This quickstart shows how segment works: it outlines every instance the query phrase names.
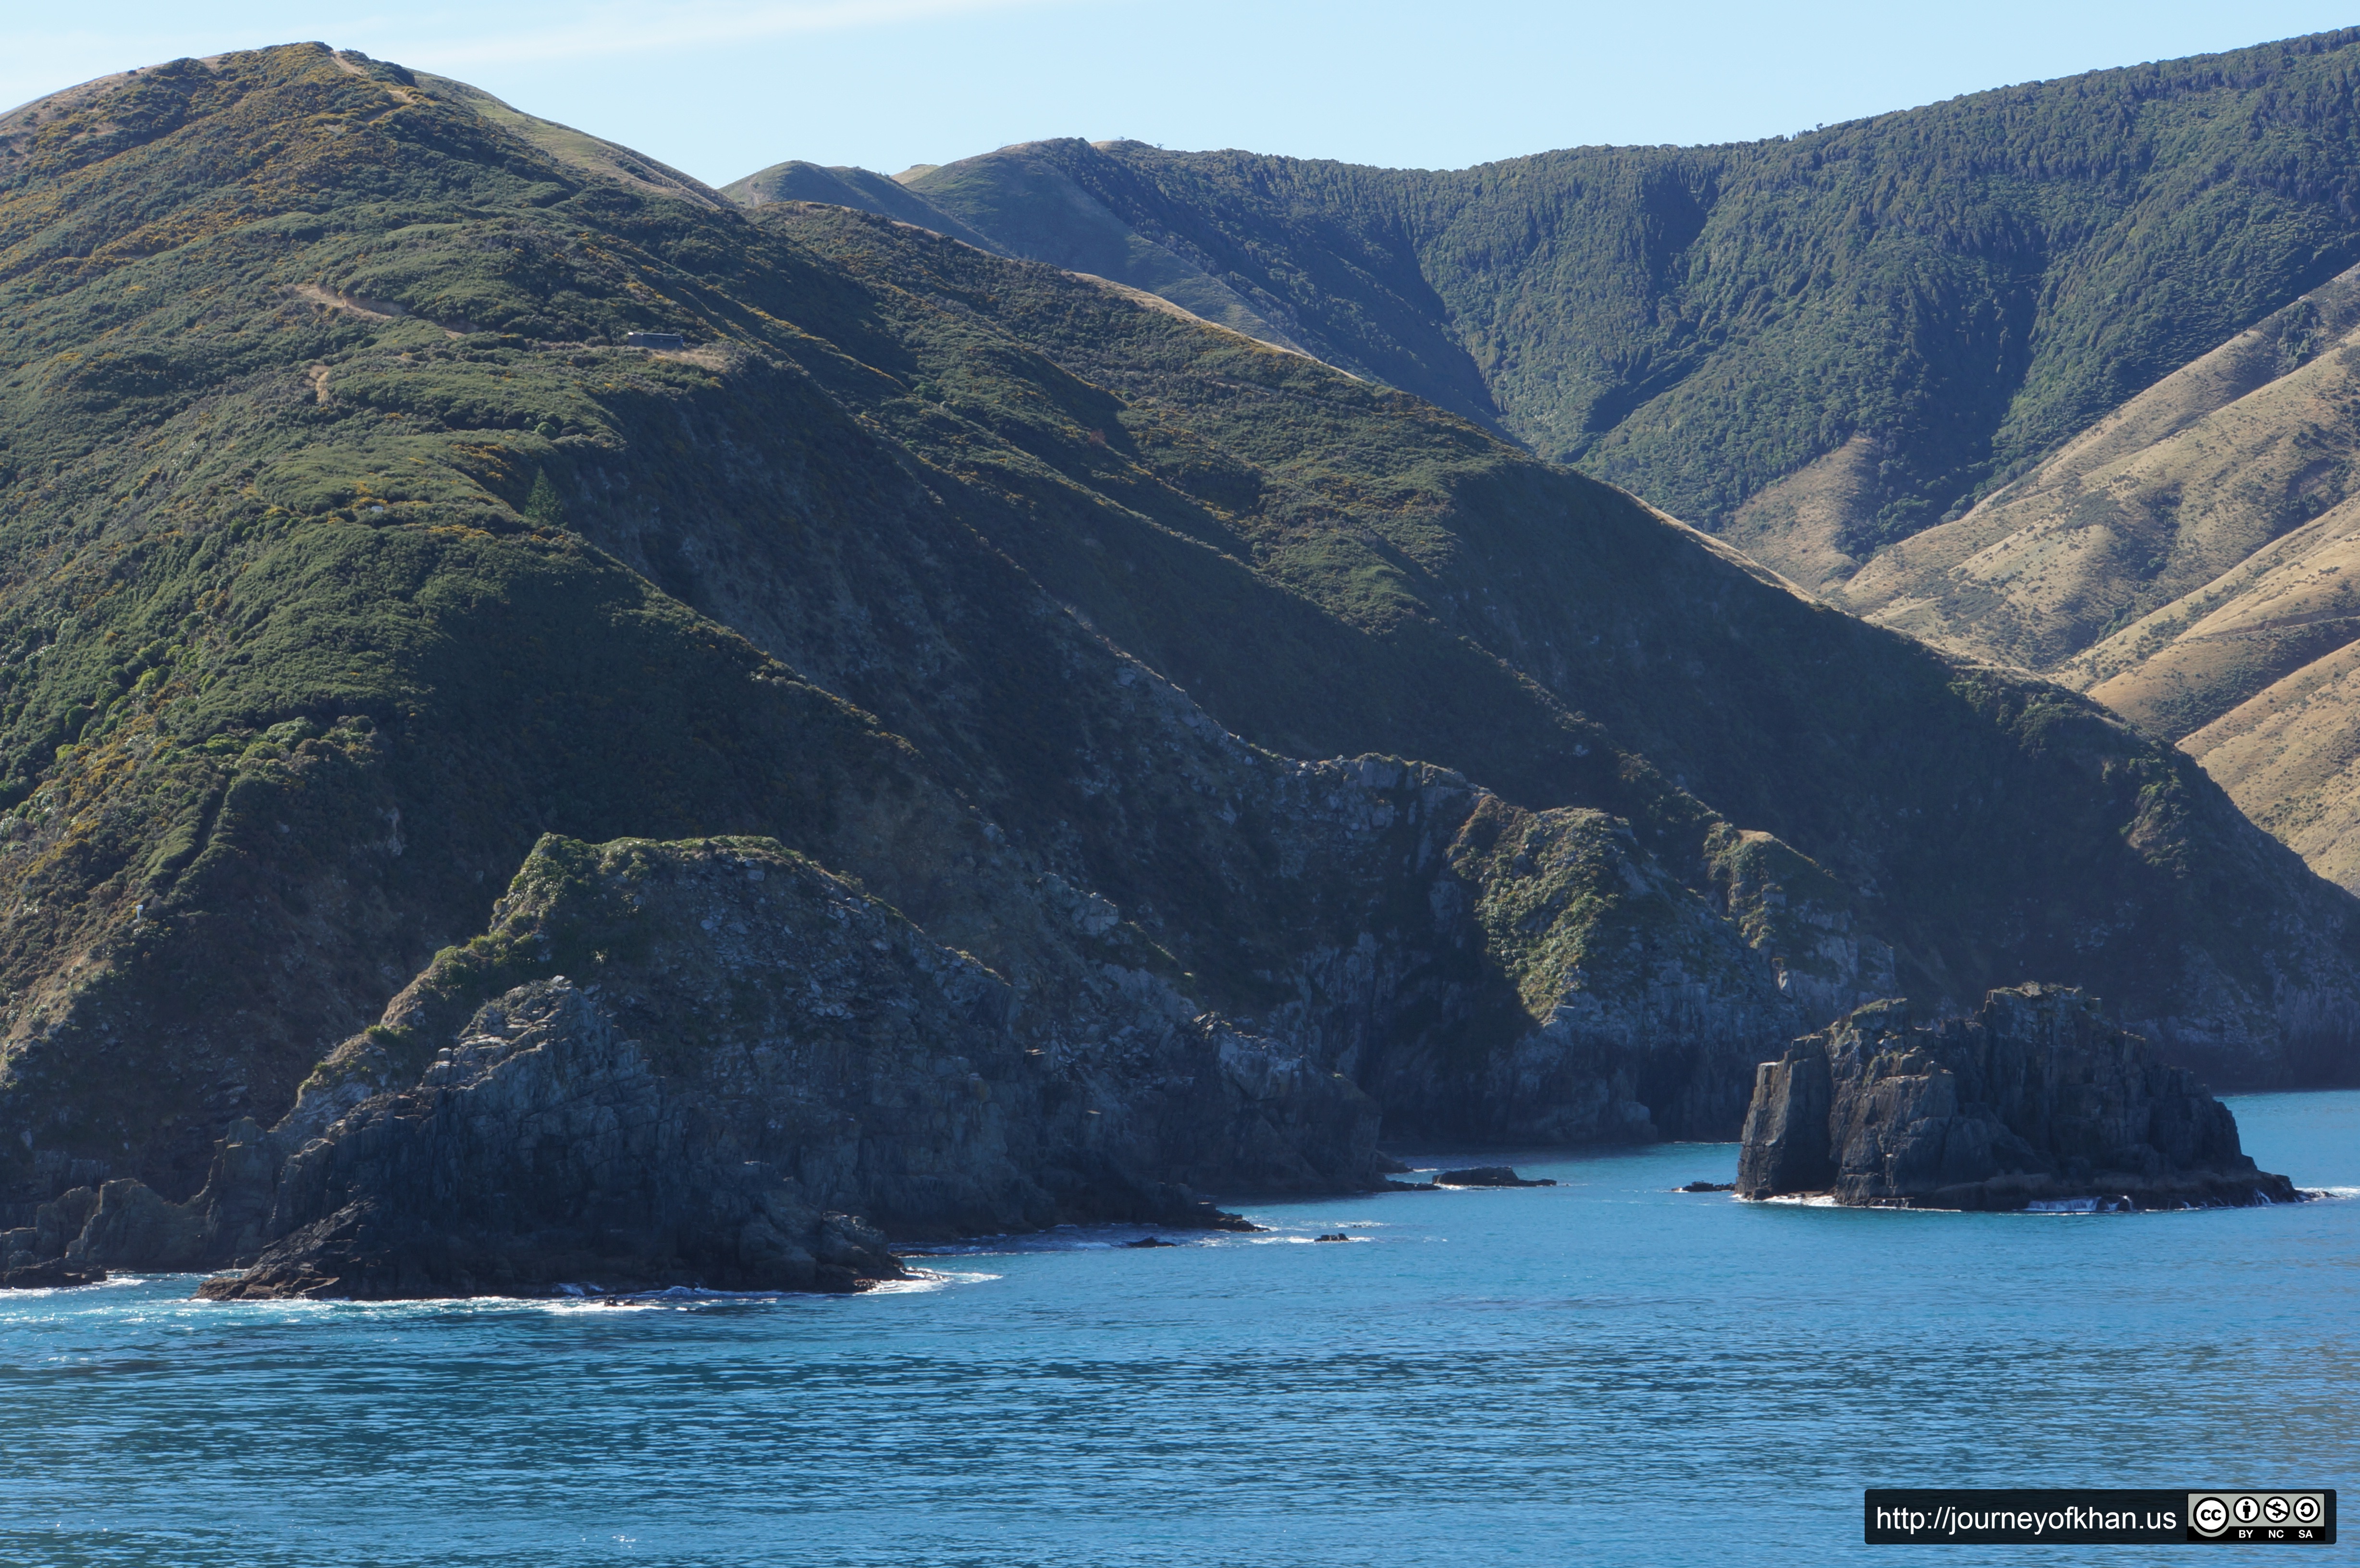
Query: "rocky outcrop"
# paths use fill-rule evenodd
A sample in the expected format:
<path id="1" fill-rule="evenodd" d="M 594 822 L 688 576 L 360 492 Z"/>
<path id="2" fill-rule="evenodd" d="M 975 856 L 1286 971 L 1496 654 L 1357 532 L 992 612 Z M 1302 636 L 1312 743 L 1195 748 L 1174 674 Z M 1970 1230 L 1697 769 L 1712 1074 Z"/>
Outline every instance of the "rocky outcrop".
<path id="1" fill-rule="evenodd" d="M 690 1284 L 733 1290 L 841 1290 L 901 1272 L 880 1233 L 855 1217 L 814 1209 L 793 1181 L 713 1127 L 695 1096 L 655 1072 L 647 1054 L 570 981 L 559 979 L 518 988 L 481 1012 L 457 1044 L 443 1050 L 412 1089 L 371 1098 L 286 1163 L 272 1229 L 284 1232 L 242 1276 L 209 1281 L 201 1293 L 216 1300 L 293 1295 L 380 1298 L 543 1291 L 567 1281 L 642 1290 Z"/>
<path id="2" fill-rule="evenodd" d="M 49 1203 L 33 1206 L 33 1224 L 0 1233 L 0 1274 L 24 1273 L 32 1283 L 75 1284 L 103 1281 L 110 1269 L 174 1271 L 221 1267 L 253 1257 L 267 1240 L 278 1175 L 288 1144 L 242 1117 L 216 1146 L 204 1189 L 188 1203 L 171 1203 L 137 1179 L 122 1178 L 70 1189 Z M 60 1270 L 75 1278 L 51 1278 Z"/>
<path id="3" fill-rule="evenodd" d="M 2218 1206 L 2299 1201 L 2301 1195 L 2286 1178 L 2259 1171 L 2241 1149 L 2234 1116 L 2186 1070 L 2160 1065 L 2142 1038 L 2104 1023 L 2096 1001 L 2076 990 L 2036 985 L 1991 992 L 1978 1015 L 1913 1027 L 1905 1002 L 1875 1003 L 1794 1044 L 1780 1059 L 1760 1064 L 1743 1135 L 1736 1191 L 1749 1199 L 1824 1192 L 1845 1204 L 1998 1210 L 2086 1199 L 2112 1207 Z"/>
<path id="4" fill-rule="evenodd" d="M 885 1242 L 1103 1220 L 1199 1227 L 1227 1221 L 1192 1185 L 1210 1175 L 1261 1191 L 1373 1184 L 1377 1113 L 1353 1084 L 1186 1006 L 1169 986 L 1142 973 L 1077 975 L 1067 995 L 1028 998 L 974 959 L 934 943 L 890 909 L 769 840 L 586 845 L 546 840 L 514 885 L 494 933 L 441 957 L 377 1028 L 344 1047 L 307 1084 L 296 1111 L 268 1139 L 283 1155 L 252 1265 L 203 1288 L 209 1297 L 415 1297 L 605 1289 L 847 1290 L 901 1272 Z M 151 1236 L 219 1247 L 231 1230 L 238 1163 L 224 1153 L 222 1183 L 184 1205 L 109 1197 Z M 101 1256 L 136 1228 L 93 1225 L 78 1245 Z M 561 960 L 578 972 L 505 984 Z"/>

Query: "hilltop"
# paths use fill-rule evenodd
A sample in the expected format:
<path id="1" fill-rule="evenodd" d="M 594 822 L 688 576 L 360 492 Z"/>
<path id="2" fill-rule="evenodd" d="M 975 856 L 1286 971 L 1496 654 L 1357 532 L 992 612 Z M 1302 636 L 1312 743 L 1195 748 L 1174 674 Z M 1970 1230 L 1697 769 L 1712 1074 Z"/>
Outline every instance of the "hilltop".
<path id="1" fill-rule="evenodd" d="M 2090 986 L 2178 1063 L 2257 1084 L 2348 1073 L 2360 908 L 2243 819 L 2193 764 L 2048 682 L 1947 657 L 1831 609 L 1616 488 L 1535 460 L 1450 408 L 1208 321 L 1156 297 L 838 206 L 779 200 L 748 212 L 633 153 L 403 68 L 309 44 L 145 69 L 27 107 L 0 126 L 0 1171 L 18 1206 L 126 1175 L 177 1201 L 202 1185 L 231 1127 L 277 1122 L 357 1061 L 391 1094 L 480 1003 L 633 954 L 525 939 L 512 918 L 536 844 L 749 840 L 817 867 L 944 973 L 971 959 L 1027 1024 L 1112 1064 L 1091 1081 L 1146 1093 L 1146 1040 L 1180 1021 L 1368 1094 L 1391 1136 L 1569 1139 L 1732 1133 L 1765 1048 L 1896 989 L 1933 1006 L 2029 976 Z M 421 1024 L 415 989 L 464 972 L 480 986 Z"/>

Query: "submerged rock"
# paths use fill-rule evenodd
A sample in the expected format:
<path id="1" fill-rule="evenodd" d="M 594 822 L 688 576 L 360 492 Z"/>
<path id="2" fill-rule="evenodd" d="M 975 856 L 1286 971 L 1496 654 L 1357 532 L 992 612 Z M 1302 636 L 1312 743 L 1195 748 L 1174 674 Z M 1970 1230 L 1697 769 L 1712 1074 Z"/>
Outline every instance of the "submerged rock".
<path id="1" fill-rule="evenodd" d="M 59 1258 L 0 1269 L 0 1289 L 47 1289 L 82 1286 L 104 1282 L 110 1277 L 106 1269 L 83 1267 Z"/>
<path id="2" fill-rule="evenodd" d="M 1522 1179 L 1510 1166 L 1463 1169 L 1438 1172 L 1433 1181 L 1437 1187 L 1478 1187 L 1486 1188 L 1551 1187 L 1557 1184 L 1553 1179 Z"/>
<path id="3" fill-rule="evenodd" d="M 1735 1190 L 1735 1182 L 1714 1182 L 1707 1181 L 1696 1181 L 1678 1188 L 1679 1192 L 1692 1193 L 1732 1192 Z"/>
<path id="4" fill-rule="evenodd" d="M 2006 1211 L 2082 1203 L 2114 1208 L 2245 1205 L 2300 1201 L 2289 1179 L 2259 1171 L 2242 1149 L 2233 1115 L 2186 1070 L 2160 1065 L 2142 1038 L 2104 1023 L 2095 1000 L 2076 990 L 2035 985 L 1990 992 L 1979 1015 L 1914 1027 L 1902 1002 L 1867 1006 L 1760 1066 L 1743 1133 L 1736 1190 L 1748 1199 L 1824 1192 L 1847 1204 Z"/>

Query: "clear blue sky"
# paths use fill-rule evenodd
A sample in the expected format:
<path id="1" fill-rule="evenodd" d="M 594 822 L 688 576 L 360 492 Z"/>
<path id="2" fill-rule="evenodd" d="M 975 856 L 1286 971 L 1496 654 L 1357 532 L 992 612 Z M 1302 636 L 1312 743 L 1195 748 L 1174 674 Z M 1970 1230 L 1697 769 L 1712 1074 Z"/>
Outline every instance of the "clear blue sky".
<path id="1" fill-rule="evenodd" d="M 430 0 L 386 9 L 254 0 L 37 5 L 12 0 L 0 72 L 0 105 L 13 104 L 116 69 L 234 48 L 313 38 L 473 82 L 524 109 L 618 140 L 717 184 L 789 157 L 897 170 L 1046 136 L 1129 136 L 1177 147 L 1232 147 L 1397 166 L 1455 167 L 1553 147 L 1598 143 L 1695 143 L 1758 138 L 2021 81 L 2241 46 L 2360 22 L 2353 9 L 2303 0 L 2071 0 L 1780 5 L 1723 0 L 1424 3 L 1315 0 L 705 0 L 695 4 L 514 1 L 458 6 Z"/>

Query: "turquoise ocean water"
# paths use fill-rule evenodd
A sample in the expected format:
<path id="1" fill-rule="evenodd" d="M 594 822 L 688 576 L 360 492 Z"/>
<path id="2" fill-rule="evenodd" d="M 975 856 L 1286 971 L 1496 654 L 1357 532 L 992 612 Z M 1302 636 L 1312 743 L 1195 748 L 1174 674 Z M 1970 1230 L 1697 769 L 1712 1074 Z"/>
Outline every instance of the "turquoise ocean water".
<path id="1" fill-rule="evenodd" d="M 0 1297 L 0 1561 L 11 1563 L 364 1564 L 1302 1565 L 2125 1563 L 2158 1549 L 1871 1549 L 1859 1544 L 1863 1486 L 2344 1486 L 2360 1479 L 2360 1093 L 2234 1100 L 2247 1147 L 2266 1167 L 2345 1195 L 2290 1209 L 2123 1216 L 1855 1213 L 1672 1192 L 1677 1183 L 1733 1174 L 1733 1145 L 1519 1161 L 1562 1186 L 1242 1205 L 1272 1232 L 1126 1251 L 1132 1232 L 1065 1233 L 923 1260 L 936 1279 L 863 1297 L 636 1304 L 217 1305 L 191 1301 L 188 1276 Z M 2241 1562 L 2262 1552 L 2188 1547 L 2163 1554 Z"/>

